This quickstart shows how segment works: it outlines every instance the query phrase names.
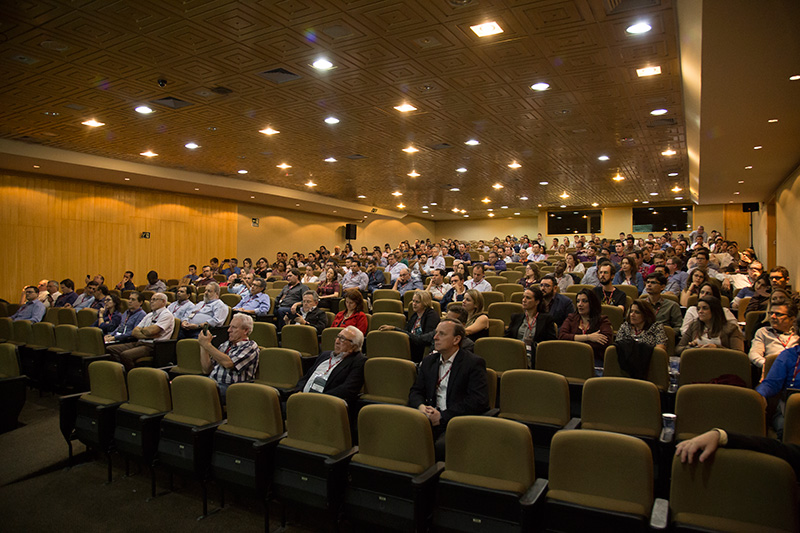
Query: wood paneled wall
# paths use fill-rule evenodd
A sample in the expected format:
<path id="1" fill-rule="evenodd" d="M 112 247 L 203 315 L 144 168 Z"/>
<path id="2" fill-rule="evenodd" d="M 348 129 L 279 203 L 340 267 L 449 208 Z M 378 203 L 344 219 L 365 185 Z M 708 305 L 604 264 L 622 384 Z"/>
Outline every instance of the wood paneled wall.
<path id="1" fill-rule="evenodd" d="M 156 270 L 163 279 L 185 274 L 189 263 L 204 264 L 213 256 L 222 258 L 235 254 L 237 249 L 237 205 L 233 202 L 125 187 L 117 187 L 91 182 L 26 175 L 2 171 L 0 175 L 0 225 L 3 233 L 3 252 L 0 256 L 0 297 L 12 302 L 19 301 L 22 287 L 45 278 L 60 280 L 69 276 L 81 288 L 86 274 L 103 274 L 108 285 L 116 284 L 126 269 L 135 272 L 134 283 L 145 284 L 147 270 Z M 142 232 L 150 232 L 150 239 L 140 238 Z"/>

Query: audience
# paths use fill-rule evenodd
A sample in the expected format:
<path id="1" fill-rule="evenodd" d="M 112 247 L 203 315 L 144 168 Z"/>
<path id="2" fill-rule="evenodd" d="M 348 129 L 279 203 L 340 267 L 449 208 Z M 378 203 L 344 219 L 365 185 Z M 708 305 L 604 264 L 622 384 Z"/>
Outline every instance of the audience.
<path id="1" fill-rule="evenodd" d="M 613 283 L 615 268 L 612 262 L 606 259 L 600 259 L 598 262 L 598 281 L 601 284 L 593 289 L 603 305 L 608 305 L 620 307 L 624 312 L 627 302 L 627 296 L 625 292 L 615 287 Z"/>
<path id="2" fill-rule="evenodd" d="M 676 354 L 680 355 L 686 348 L 717 348 L 721 347 L 744 351 L 744 339 L 738 325 L 727 321 L 719 299 L 714 297 L 704 297 L 699 299 L 697 306 L 698 319 L 691 324 L 686 333 L 681 338 L 680 342 L 676 347 Z"/>
<path id="3" fill-rule="evenodd" d="M 684 307 L 689 307 L 688 302 L 690 296 L 699 296 L 699 291 L 701 286 L 710 280 L 706 271 L 699 269 L 694 269 L 689 274 L 687 280 L 687 284 L 680 294 L 680 305 Z"/>
<path id="4" fill-rule="evenodd" d="M 441 303 L 446 295 L 452 288 L 450 284 L 446 283 L 444 277 L 445 273 L 444 269 L 437 268 L 433 270 L 429 284 L 426 290 L 430 293 L 432 299 Z"/>
<path id="5" fill-rule="evenodd" d="M 569 314 L 573 312 L 574 308 L 572 301 L 566 296 L 559 294 L 555 278 L 551 273 L 542 278 L 540 285 L 544 298 L 545 309 L 551 316 L 559 328 Z"/>
<path id="6" fill-rule="evenodd" d="M 531 288 L 534 285 L 538 284 L 540 280 L 540 273 L 539 269 L 537 265 L 531 262 L 528 262 L 525 267 L 525 272 L 524 276 L 519 279 L 518 282 L 525 289 Z"/>
<path id="7" fill-rule="evenodd" d="M 169 305 L 168 308 L 175 318 L 183 321 L 186 317 L 194 308 L 195 304 L 191 302 L 190 297 L 194 290 L 193 286 L 189 285 L 178 287 L 176 291 L 176 300 Z"/>
<path id="8" fill-rule="evenodd" d="M 300 282 L 300 273 L 298 269 L 293 269 L 287 273 L 286 279 L 287 283 L 275 299 L 275 315 L 277 319 L 277 327 L 279 332 L 284 322 L 284 317 L 290 312 L 291 308 L 294 304 L 302 301 L 302 296 L 309 288 Z"/>
<path id="9" fill-rule="evenodd" d="M 668 341 L 663 325 L 657 321 L 655 310 L 648 300 L 640 299 L 632 302 L 630 311 L 627 318 L 620 327 L 616 335 L 615 342 L 628 341 L 643 344 L 652 348 L 659 348 L 666 350 L 667 341 Z"/>
<path id="10" fill-rule="evenodd" d="M 610 344 L 613 338 L 613 331 L 611 323 L 607 317 L 601 314 L 601 302 L 593 290 L 585 288 L 577 293 L 576 300 L 577 312 L 570 314 L 564 321 L 559 330 L 559 339 L 588 343 L 594 351 L 595 366 L 602 366 L 606 347 Z"/>
<path id="11" fill-rule="evenodd" d="M 147 291 L 159 292 L 163 292 L 167 290 L 167 288 L 164 282 L 160 280 L 157 272 L 153 270 L 150 270 L 147 275 L 148 284 L 144 290 Z"/>
<path id="12" fill-rule="evenodd" d="M 219 284 L 214 282 L 207 284 L 203 296 L 203 301 L 197 303 L 192 310 L 181 323 L 181 331 L 178 338 L 198 338 L 200 331 L 204 326 L 213 327 L 222 326 L 227 319 L 230 309 L 225 303 L 220 300 L 220 288 Z"/>
<path id="13" fill-rule="evenodd" d="M 465 294 L 462 301 L 462 305 L 468 315 L 467 320 L 464 324 L 467 338 L 474 342 L 481 338 L 487 337 L 489 333 L 489 321 L 488 316 L 484 311 L 484 301 L 482 293 L 476 289 L 468 289 Z"/>
<path id="14" fill-rule="evenodd" d="M 122 280 L 114 287 L 120 291 L 131 290 L 135 290 L 135 285 L 132 280 L 133 280 L 134 274 L 133 272 L 128 270 L 124 272 Z"/>
<path id="15" fill-rule="evenodd" d="M 686 310 L 680 330 L 681 335 L 685 335 L 692 323 L 698 319 L 697 305 L 692 305 Z M 700 287 L 698 300 L 705 297 L 713 297 L 721 300 L 721 295 L 718 287 L 713 282 L 708 282 L 701 285 Z M 738 321 L 731 311 L 726 308 L 723 308 L 723 312 L 727 321 L 736 324 L 738 327 Z"/>
<path id="16" fill-rule="evenodd" d="M 72 307 L 77 311 L 82 309 L 91 307 L 95 300 L 95 292 L 99 285 L 96 281 L 90 281 L 86 286 L 82 294 L 75 299 L 71 304 L 65 304 L 64 307 Z"/>
<path id="17" fill-rule="evenodd" d="M 250 290 L 246 291 L 246 295 L 242 295 L 240 301 L 234 306 L 234 311 L 247 314 L 256 317 L 263 317 L 268 315 L 270 308 L 270 299 L 266 292 L 267 282 L 261 278 L 255 278 L 250 285 Z"/>
<path id="18" fill-rule="evenodd" d="M 474 264 L 472 272 L 473 274 L 471 279 L 465 281 L 465 286 L 469 289 L 474 289 L 480 292 L 485 292 L 493 290 L 490 283 L 484 279 L 485 273 L 484 266 L 481 264 Z"/>
<path id="19" fill-rule="evenodd" d="M 133 291 L 128 298 L 128 305 L 127 309 L 121 316 L 120 322 L 117 328 L 104 337 L 105 343 L 125 342 L 130 338 L 133 330 L 146 315 L 145 311 L 141 307 L 143 301 L 140 293 Z"/>
<path id="20" fill-rule="evenodd" d="M 360 291 L 356 289 L 352 289 L 344 293 L 345 309 L 337 313 L 330 327 L 341 327 L 354 326 L 365 336 L 368 329 L 368 320 L 364 312 L 365 306 L 363 297 Z"/>
<path id="21" fill-rule="evenodd" d="M 442 309 L 446 309 L 449 304 L 453 302 L 462 302 L 467 289 L 464 283 L 465 280 L 463 274 L 455 272 L 450 276 L 451 288 L 445 295 L 441 302 Z"/>
<path id="22" fill-rule="evenodd" d="M 636 265 L 635 256 L 629 255 L 620 259 L 620 269 L 616 274 L 614 280 L 614 284 L 619 285 L 631 285 L 637 287 L 638 294 L 641 294 L 644 290 L 644 280 L 642 276 L 638 271 Z"/>
<path id="23" fill-rule="evenodd" d="M 646 276 L 646 293 L 642 297 L 652 305 L 656 313 L 656 321 L 661 324 L 676 329 L 680 328 L 683 322 L 680 307 L 678 303 L 670 299 L 665 298 L 662 294 L 666 284 L 666 279 L 662 273 L 654 272 Z"/>
<path id="24" fill-rule="evenodd" d="M 421 282 L 418 278 L 412 277 L 411 270 L 407 269 L 400 272 L 392 288 L 392 289 L 398 291 L 402 297 L 406 292 L 424 289 Z"/>
<path id="25" fill-rule="evenodd" d="M 773 305 L 769 314 L 769 325 L 757 330 L 751 342 L 749 357 L 753 365 L 763 369 L 767 355 L 779 355 L 783 351 L 798 345 L 799 337 L 795 327 L 798 311 L 797 305 L 791 300 L 783 304 Z"/>

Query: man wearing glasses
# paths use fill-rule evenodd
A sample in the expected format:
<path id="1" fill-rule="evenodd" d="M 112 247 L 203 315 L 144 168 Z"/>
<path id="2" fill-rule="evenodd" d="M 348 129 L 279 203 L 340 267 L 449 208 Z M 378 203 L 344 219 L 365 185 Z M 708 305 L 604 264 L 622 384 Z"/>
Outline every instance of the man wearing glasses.
<path id="1" fill-rule="evenodd" d="M 742 298 L 754 296 L 755 292 L 753 289 L 755 282 L 763 273 L 763 266 L 760 261 L 754 260 L 747 267 L 747 275 L 735 274 L 731 277 L 734 288 L 740 289 L 731 303 L 731 309 L 736 311 Z"/>
<path id="2" fill-rule="evenodd" d="M 354 326 L 348 326 L 341 331 L 335 341 L 334 350 L 324 352 L 318 356 L 312 368 L 300 379 L 295 388 L 294 392 L 300 392 L 321 393 L 336 396 L 346 401 L 349 407 L 354 407 L 364 382 L 364 365 L 367 358 L 360 352 L 364 338 L 362 332 Z"/>
<path id="3" fill-rule="evenodd" d="M 789 283 L 789 270 L 782 266 L 776 266 L 770 270 L 769 277 L 771 286 L 773 291 L 779 289 L 784 291 L 791 295 L 792 299 L 796 302 L 798 301 L 798 294 L 791 289 L 791 285 Z"/>
<path id="4" fill-rule="evenodd" d="M 763 368 L 766 357 L 770 355 L 777 355 L 786 350 L 797 345 L 800 338 L 795 330 L 795 321 L 797 314 L 797 306 L 791 301 L 781 305 L 773 305 L 768 315 L 770 325 L 757 330 L 752 341 L 749 356 L 751 363 L 759 368 Z"/>
<path id="5" fill-rule="evenodd" d="M 108 347 L 108 352 L 114 360 L 122 363 L 127 370 L 131 370 L 138 359 L 152 355 L 154 349 L 153 344 L 155 340 L 165 340 L 171 337 L 175 326 L 174 317 L 167 307 L 167 296 L 160 292 L 154 294 L 150 300 L 151 310 L 133 330 L 131 336 L 137 340 L 133 342 L 113 345 Z"/>
<path id="6" fill-rule="evenodd" d="M 26 301 L 11 318 L 13 320 L 28 320 L 34 323 L 40 322 L 44 317 L 46 310 L 45 306 L 39 299 L 39 287 L 31 285 L 26 287 L 24 293 Z"/>
<path id="7" fill-rule="evenodd" d="M 223 404 L 225 402 L 227 389 L 231 384 L 254 379 L 258 365 L 259 348 L 256 342 L 249 339 L 249 335 L 253 328 L 253 320 L 251 316 L 238 313 L 232 317 L 228 330 L 228 340 L 224 342 L 217 348 L 212 345 L 213 335 L 209 332 L 200 332 L 198 339 L 201 348 L 200 352 L 201 362 L 204 372 L 209 373 L 209 377 L 216 381 Z"/>

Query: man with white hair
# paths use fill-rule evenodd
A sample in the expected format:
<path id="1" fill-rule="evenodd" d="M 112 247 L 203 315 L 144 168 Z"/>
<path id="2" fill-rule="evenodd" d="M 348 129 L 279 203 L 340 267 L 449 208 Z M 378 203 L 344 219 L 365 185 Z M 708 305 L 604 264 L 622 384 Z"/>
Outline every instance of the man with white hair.
<path id="1" fill-rule="evenodd" d="M 233 317 L 228 328 L 228 340 L 224 342 L 217 348 L 213 346 L 212 341 L 213 337 L 210 332 L 201 332 L 198 337 L 200 347 L 201 365 L 204 371 L 216 382 L 223 403 L 225 403 L 227 389 L 231 384 L 241 382 L 253 380 L 258 366 L 259 348 L 256 342 L 249 339 L 249 335 L 253 328 L 253 317 L 238 312 Z"/>
<path id="2" fill-rule="evenodd" d="M 356 404 L 359 393 L 364 383 L 364 366 L 366 358 L 361 352 L 364 337 L 362 332 L 354 326 L 347 326 L 337 336 L 333 351 L 326 351 L 319 355 L 313 366 L 298 382 L 294 392 L 307 392 L 328 394 L 344 399 L 353 408 Z"/>
<path id="3" fill-rule="evenodd" d="M 227 318 L 229 311 L 229 306 L 219 299 L 220 293 L 220 288 L 219 284 L 215 282 L 207 283 L 203 297 L 203 301 L 197 303 L 194 308 L 181 323 L 181 330 L 179 338 L 198 338 L 200 331 L 206 323 L 209 327 L 214 327 L 221 326 Z"/>
<path id="4" fill-rule="evenodd" d="M 131 334 L 137 340 L 133 342 L 112 345 L 106 348 L 113 359 L 123 364 L 127 370 L 133 369 L 136 360 L 153 355 L 154 348 L 153 344 L 155 340 L 166 340 L 172 336 L 174 329 L 174 316 L 167 308 L 167 298 L 165 294 L 159 292 L 154 294 L 150 300 L 151 312 L 146 315 L 133 330 Z"/>

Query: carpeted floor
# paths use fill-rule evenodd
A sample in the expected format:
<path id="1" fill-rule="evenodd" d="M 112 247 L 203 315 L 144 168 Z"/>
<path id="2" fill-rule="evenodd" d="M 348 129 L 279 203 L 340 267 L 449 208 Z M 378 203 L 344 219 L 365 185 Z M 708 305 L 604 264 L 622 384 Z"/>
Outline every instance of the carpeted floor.
<path id="1" fill-rule="evenodd" d="M 151 531 L 263 531 L 263 508 L 259 501 L 246 495 L 237 496 L 226 490 L 226 507 L 202 520 L 196 519 L 203 513 L 199 483 L 175 478 L 175 492 L 168 492 L 168 474 L 162 471 L 157 474 L 159 496 L 149 502 L 150 480 L 146 469 L 139 474 L 139 467 L 131 462 L 131 477 L 125 477 L 124 460 L 117 455 L 114 459 L 113 482 L 106 485 L 106 465 L 104 457 L 89 453 L 79 441 L 73 444 L 78 461 L 71 467 L 67 466 L 68 448 L 59 430 L 57 397 L 28 390 L 27 402 L 20 417 L 21 427 L 0 435 L 0 530 L 34 532 L 56 530 L 60 532 L 125 532 L 141 528 Z M 321 531 L 327 529 L 324 519 L 311 513 L 303 513 L 289 511 L 290 525 L 283 531 L 292 532 Z M 219 489 L 211 483 L 209 510 L 219 508 Z M 279 506 L 272 504 L 271 531 L 279 530 Z"/>

